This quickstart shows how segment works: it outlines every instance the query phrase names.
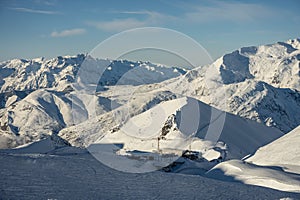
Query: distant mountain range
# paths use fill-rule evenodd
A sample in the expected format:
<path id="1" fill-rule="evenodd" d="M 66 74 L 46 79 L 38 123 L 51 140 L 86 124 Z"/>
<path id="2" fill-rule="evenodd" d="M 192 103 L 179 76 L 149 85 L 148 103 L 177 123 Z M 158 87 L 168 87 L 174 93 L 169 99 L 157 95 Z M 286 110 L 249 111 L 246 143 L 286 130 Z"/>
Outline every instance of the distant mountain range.
<path id="1" fill-rule="evenodd" d="M 19 185 L 10 191 L 19 190 L 19 186 L 26 189 L 27 185 L 22 182 L 30 176 L 36 178 L 34 182 L 41 188 L 40 177 L 54 171 L 53 181 L 65 184 L 66 177 L 71 177 L 75 180 L 89 179 L 97 177 L 95 184 L 103 184 L 104 189 L 107 183 L 102 181 L 103 173 L 109 173 L 108 182 L 114 182 L 116 177 L 129 177 L 130 173 L 122 173 L 103 166 L 102 163 L 118 171 L 139 173 L 157 171 L 143 175 L 143 181 L 163 178 L 161 182 L 178 180 L 184 178 L 188 180 L 203 180 L 200 185 L 208 181 L 228 188 L 234 181 L 271 188 L 292 193 L 279 192 L 275 194 L 273 190 L 259 193 L 263 199 L 273 196 L 298 197 L 300 192 L 299 181 L 300 165 L 299 161 L 300 87 L 300 39 L 289 40 L 289 41 L 255 47 L 245 47 L 223 56 L 211 64 L 190 70 L 145 62 L 135 62 L 124 60 L 97 59 L 84 55 L 58 57 L 50 60 L 38 59 L 26 60 L 16 59 L 0 63 L 0 158 L 5 161 L 1 169 L 3 177 L 10 177 Z M 166 176 L 162 172 L 186 174 L 199 176 Z M 249 193 L 249 188 L 265 190 L 247 185 L 238 194 Z M 206 177 L 223 180 L 217 182 Z M 55 184 L 45 188 L 56 188 Z M 27 172 L 23 174 L 25 165 Z M 234 184 L 235 188 L 242 185 Z M 83 65 L 88 66 L 82 70 Z"/>
<path id="2" fill-rule="evenodd" d="M 175 99 L 187 95 L 219 109 L 275 128 L 285 133 L 297 127 L 300 123 L 300 39 L 289 40 L 289 41 L 255 47 L 245 47 L 223 56 L 210 65 L 200 67 L 190 70 L 154 64 L 147 62 L 136 62 L 121 60 L 96 59 L 83 55 L 58 57 L 48 60 L 41 58 L 29 60 L 19 59 L 10 60 L 0 63 L 0 148 L 13 147 L 38 140 L 52 134 L 57 134 L 77 146 L 84 146 L 98 136 L 91 134 L 91 130 L 105 134 L 110 131 L 112 127 L 120 126 L 130 117 L 138 115 L 165 101 Z M 77 97 L 73 86 L 79 69 L 83 62 L 88 63 L 91 68 L 90 78 L 98 78 L 97 94 L 85 94 Z M 123 113 L 125 109 L 127 116 L 119 115 L 120 120 L 116 120 L 116 111 Z M 101 73 L 96 70 L 100 68 L 102 69 Z"/>

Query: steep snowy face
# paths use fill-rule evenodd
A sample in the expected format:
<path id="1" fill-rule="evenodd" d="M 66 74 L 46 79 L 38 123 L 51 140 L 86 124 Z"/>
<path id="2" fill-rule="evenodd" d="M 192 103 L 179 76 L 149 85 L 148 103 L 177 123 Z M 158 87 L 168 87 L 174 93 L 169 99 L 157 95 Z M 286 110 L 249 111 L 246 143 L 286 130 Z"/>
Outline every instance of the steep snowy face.
<path id="1" fill-rule="evenodd" d="M 254 155 L 246 160 L 255 164 L 266 166 L 277 166 L 284 167 L 286 171 L 291 171 L 296 173 L 300 173 L 300 154 L 299 156 L 300 148 L 299 144 L 300 140 L 300 126 L 299 126 L 293 130 L 285 135 L 269 144 L 266 145 L 258 149 Z"/>
<path id="2" fill-rule="evenodd" d="M 220 66 L 216 66 L 220 68 L 220 74 L 222 78 L 224 84 L 236 83 L 244 81 L 249 78 L 253 78 L 254 77 L 250 74 L 249 67 L 249 59 L 247 56 L 241 55 L 239 51 L 234 51 L 233 53 L 227 54 L 222 57 L 222 62 Z"/>
<path id="3" fill-rule="evenodd" d="M 285 132 L 289 131 L 300 124 L 300 94 L 298 91 L 286 88 L 277 88 L 270 85 L 264 82 L 258 82 L 250 80 L 234 86 L 227 87 L 227 94 L 231 94 L 229 97 L 227 102 L 229 111 L 240 116 L 251 119 L 270 126 L 276 127 Z"/>
<path id="4" fill-rule="evenodd" d="M 266 124 L 268 126 L 274 126 L 285 132 L 288 132 L 300 124 L 300 58 L 299 39 L 283 42 L 279 42 L 275 44 L 256 47 L 244 47 L 231 53 L 225 55 L 217 60 L 211 66 L 204 66 L 190 71 L 183 76 L 165 84 L 169 87 L 171 91 L 185 94 L 196 98 L 206 103 L 234 114 Z M 214 81 L 217 86 L 214 86 Z"/>
<path id="5" fill-rule="evenodd" d="M 159 90 L 150 92 L 148 91 L 141 91 L 137 92 L 122 105 L 115 109 L 98 116 L 94 116 L 83 122 L 63 129 L 59 132 L 59 136 L 70 142 L 74 146 L 86 147 L 93 142 L 100 138 L 107 133 L 111 133 L 115 132 L 120 129 L 121 126 L 132 117 L 140 114 L 150 109 L 156 105 L 162 102 L 178 98 L 174 94 L 169 91 L 161 91 Z M 128 90 L 135 90 L 133 87 Z M 107 94 L 110 96 L 111 94 Z"/>
<path id="6" fill-rule="evenodd" d="M 69 83 L 73 82 L 77 71 L 80 65 L 83 61 L 85 57 L 84 55 L 80 55 L 76 56 L 71 56 L 59 57 L 49 60 L 45 60 L 42 58 L 39 59 L 25 60 L 16 59 L 1 63 L 0 66 L 0 92 L 4 92 L 14 90 L 22 91 L 31 90 L 35 90 L 41 88 L 50 88 L 55 87 L 61 90 Z"/>
<path id="7" fill-rule="evenodd" d="M 299 38 L 285 42 L 279 42 L 274 44 L 248 47 L 243 47 L 231 53 L 226 54 L 209 66 L 203 66 L 199 69 L 194 70 L 188 75 L 187 79 L 191 81 L 197 78 L 204 76 L 207 70 L 213 71 L 214 78 L 220 82 L 227 85 L 242 82 L 248 79 L 265 82 L 275 87 L 281 88 L 300 89 L 300 80 L 299 76 L 300 72 L 300 59 Z"/>
<path id="8" fill-rule="evenodd" d="M 101 76 L 99 83 L 100 86 L 119 85 L 138 85 L 149 84 L 163 81 L 180 75 L 186 73 L 186 71 L 182 69 L 174 67 L 166 67 L 162 65 L 156 65 L 149 62 L 137 62 L 125 61 L 121 60 L 119 61 L 112 61 L 108 64 L 106 69 Z"/>
<path id="9" fill-rule="evenodd" d="M 218 70 L 220 74 L 222 82 L 225 84 L 229 84 L 241 82 L 247 79 L 253 79 L 265 82 L 275 87 L 283 88 L 300 89 L 300 80 L 299 76 L 300 72 L 300 59 L 299 38 L 294 40 L 290 40 L 286 42 L 279 42 L 275 44 L 258 46 L 259 47 L 244 47 L 231 53 L 224 55 L 213 64 Z"/>
<path id="10" fill-rule="evenodd" d="M 134 62 L 119 60 L 121 61 L 116 61 L 101 59 L 97 59 L 81 54 L 76 56 L 62 56 L 49 60 L 44 60 L 43 58 L 28 60 L 24 60 L 16 59 L 0 63 L 0 92 L 4 92 L 16 90 L 20 91 L 31 90 L 35 90 L 41 88 L 55 88 L 60 91 L 67 89 L 68 85 L 74 82 L 78 71 L 81 65 L 85 65 L 89 69 L 88 78 L 91 79 L 99 80 L 99 85 L 102 86 L 121 84 L 139 85 L 160 82 L 180 75 L 185 73 L 185 70 L 173 67 L 168 67 L 161 65 L 157 65 L 147 62 Z"/>
<path id="11" fill-rule="evenodd" d="M 220 111 L 192 98 L 185 97 L 163 102 L 146 111 L 131 118 L 123 124 L 116 126 L 111 126 L 107 124 L 108 115 L 101 116 L 98 120 L 99 127 L 96 129 L 94 125 L 93 134 L 86 132 L 86 135 L 80 135 L 83 140 L 82 144 L 94 143 L 101 144 L 123 144 L 123 151 L 133 151 L 135 150 L 148 152 L 161 151 L 164 153 L 173 153 L 181 155 L 182 151 L 189 148 L 193 150 L 201 152 L 207 159 L 213 156 L 213 159 L 218 159 L 221 153 L 225 153 L 227 158 L 241 158 L 250 153 L 254 153 L 257 148 L 283 135 L 279 130 L 248 120 L 230 114 L 226 114 Z M 67 140 L 71 132 L 65 129 L 58 134 Z M 220 150 L 220 141 L 222 141 L 222 146 L 227 148 Z M 105 126 L 109 127 L 113 127 L 109 132 Z M 221 127 L 219 135 L 215 132 Z M 98 137 L 90 137 L 97 135 L 98 133 Z M 78 128 L 85 125 L 81 124 Z M 224 121 L 220 120 L 225 117 Z M 96 139 L 93 141 L 88 139 Z"/>
<path id="12" fill-rule="evenodd" d="M 256 47 L 241 48 L 239 51 L 223 56 L 223 64 L 229 63 L 237 68 L 232 69 L 230 72 L 237 74 L 242 74 L 244 79 L 243 83 L 237 83 L 233 86 L 229 85 L 225 86 L 229 92 L 228 111 L 232 112 L 235 114 L 262 122 L 269 126 L 274 126 L 286 132 L 294 128 L 300 124 L 300 60 L 299 39 L 283 42 L 279 42 L 275 44 Z M 220 67 L 222 79 L 225 84 L 234 82 L 228 82 L 228 78 L 222 75 L 222 69 Z M 230 76 L 229 80 L 235 80 Z M 227 58 L 230 54 L 230 59 Z M 235 69 L 238 73 L 234 71 Z"/>
<path id="13" fill-rule="evenodd" d="M 299 40 L 291 40 L 286 42 L 279 42 L 275 44 L 271 45 L 261 46 L 257 48 L 257 52 L 253 55 L 249 54 L 249 68 L 251 73 L 255 78 L 255 79 L 263 81 L 275 87 L 284 88 L 288 88 L 300 90 L 300 59 Z M 248 54 L 245 51 L 244 54 Z"/>
<path id="14" fill-rule="evenodd" d="M 71 105 L 70 101 L 61 94 L 57 92 L 50 92 L 43 90 L 38 90 L 31 93 L 26 97 L 18 102 L 16 102 L 5 108 L 1 110 L 0 117 L 0 124 L 2 139 L 6 137 L 9 138 L 15 138 L 17 145 L 22 144 L 43 138 L 46 135 L 51 135 L 52 133 L 56 133 L 61 129 L 67 126 L 72 124 L 71 109 Z M 7 147 L 14 146 L 16 145 L 12 141 L 12 144 L 7 143 Z"/>
<path id="15" fill-rule="evenodd" d="M 184 74 L 185 70 L 161 65 L 157 65 L 147 62 L 132 62 L 124 60 L 119 60 L 97 59 L 87 56 L 81 54 L 76 56 L 60 56 L 56 58 L 48 60 L 41 58 L 29 60 L 17 59 L 0 63 L 0 134 L 4 142 L 2 148 L 15 146 L 40 139 L 47 135 L 56 134 L 62 129 L 79 123 L 97 115 L 102 114 L 118 107 L 124 103 L 122 90 L 116 89 L 117 94 L 113 95 L 96 95 L 96 90 L 91 94 L 79 94 L 75 93 L 73 84 L 78 77 L 82 65 L 87 66 L 86 74 L 80 74 L 79 78 L 83 78 L 86 80 L 92 80 L 99 85 L 98 90 L 104 92 L 109 90 L 102 91 L 103 87 L 112 86 L 137 85 L 160 82 Z M 160 98 L 161 97 L 153 97 L 153 101 Z"/>

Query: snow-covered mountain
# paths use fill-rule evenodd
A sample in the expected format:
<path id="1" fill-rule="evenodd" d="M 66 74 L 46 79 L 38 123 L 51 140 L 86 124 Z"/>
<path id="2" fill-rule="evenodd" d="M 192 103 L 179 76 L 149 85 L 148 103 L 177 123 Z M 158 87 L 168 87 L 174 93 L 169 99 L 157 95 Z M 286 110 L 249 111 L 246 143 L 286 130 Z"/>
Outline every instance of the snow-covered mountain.
<path id="1" fill-rule="evenodd" d="M 279 42 L 274 44 L 255 47 L 245 47 L 223 56 L 210 65 L 197 68 L 178 78 L 163 83 L 164 87 L 168 87 L 172 91 L 192 96 L 208 104 L 229 112 L 267 125 L 276 127 L 285 132 L 289 131 L 296 127 L 300 124 L 300 59 L 299 38 L 285 42 Z"/>
<path id="2" fill-rule="evenodd" d="M 43 58 L 31 59 L 33 60 L 15 59 L 0 63 L 0 72 L 1 76 L 0 80 L 0 92 L 15 91 L 30 91 L 35 90 L 41 88 L 56 88 L 59 90 L 63 90 L 67 85 L 69 83 L 73 82 L 77 71 L 79 67 L 84 60 L 85 56 L 81 54 L 77 56 L 66 56 L 64 57 L 60 56 L 54 59 L 46 60 Z"/>
<path id="3" fill-rule="evenodd" d="M 219 137 L 216 133 L 218 130 L 218 126 L 222 126 L 222 118 L 225 117 L 225 113 L 220 111 L 192 98 L 185 97 L 163 102 L 146 111 L 131 118 L 122 126 L 111 130 L 106 133 L 100 130 L 98 133 L 100 138 L 92 143 L 101 144 L 124 144 L 120 152 L 126 153 L 131 151 L 152 152 L 160 152 L 164 154 L 176 154 L 180 157 L 184 150 L 188 149 L 199 152 L 205 159 L 210 161 L 219 159 L 226 160 L 234 158 L 240 159 L 249 154 L 254 153 L 257 148 L 274 140 L 284 134 L 274 128 L 265 126 L 250 120 L 246 120 L 237 116 L 231 114 L 227 114 Z M 68 140 L 68 134 L 64 135 L 59 135 Z M 107 122 L 105 125 L 111 127 Z M 89 138 L 88 134 L 85 139 Z M 123 169 L 126 166 L 122 165 Z"/>
<path id="4" fill-rule="evenodd" d="M 92 94 L 73 95 L 72 91 L 74 90 L 72 83 L 74 83 L 81 64 L 88 65 L 90 70 L 96 71 L 88 74 L 87 79 L 97 79 L 101 91 L 101 86 L 122 85 L 125 83 L 122 77 L 126 77 L 126 84 L 138 85 L 143 84 L 155 83 L 178 76 L 185 73 L 185 70 L 161 65 L 157 65 L 147 62 L 134 62 L 123 60 L 113 60 L 95 59 L 81 54 L 76 56 L 60 56 L 54 59 L 46 60 L 42 58 L 29 60 L 24 60 L 16 59 L 0 63 L 0 136 L 2 141 L 0 148 L 12 147 L 29 142 L 38 140 L 49 134 L 57 133 L 63 128 L 68 127 L 86 120 L 94 114 L 101 114 L 111 110 L 112 108 L 111 104 L 114 103 L 114 108 L 119 106 L 119 104 L 110 99 Z M 144 77 L 141 81 L 131 77 Z M 119 103 L 121 99 L 116 99 Z"/>
<path id="5" fill-rule="evenodd" d="M 84 147 L 88 147 L 92 144 L 124 144 L 120 150 L 121 154 L 127 154 L 131 151 L 152 152 L 162 151 L 165 153 L 174 153 L 180 156 L 183 151 L 188 148 L 200 152 L 206 160 L 210 161 L 219 159 L 224 160 L 233 158 L 240 159 L 249 154 L 254 153 L 256 149 L 268 143 L 284 134 L 278 130 L 250 120 L 246 120 L 238 116 L 220 111 L 193 98 L 181 97 L 163 88 L 152 89 L 153 85 L 138 87 L 134 86 L 129 89 L 126 86 L 126 91 L 135 91 L 135 94 L 130 93 L 131 99 L 126 103 L 111 111 L 85 121 L 77 125 L 66 128 L 59 132 L 59 136 L 68 141 L 75 146 Z M 113 94 L 109 90 L 99 94 L 110 96 Z M 116 156 L 115 151 L 105 152 L 112 156 Z M 161 138 L 159 149 L 157 143 L 157 138 Z M 125 170 L 123 165 L 112 166 L 114 167 L 123 166 L 121 170 Z M 132 165 L 128 170 L 134 170 Z M 121 96 L 127 96 L 123 92 Z"/>
<path id="6" fill-rule="evenodd" d="M 106 158 L 121 158 L 127 164 L 114 166 L 113 162 L 102 162 L 121 171 L 136 172 L 159 170 L 168 172 L 206 176 L 229 181 L 237 180 L 244 183 L 263 186 L 290 192 L 300 192 L 299 183 L 298 141 L 300 118 L 300 40 L 296 39 L 274 44 L 255 47 L 245 47 L 223 56 L 210 65 L 202 66 L 189 71 L 145 62 L 135 62 L 120 60 L 95 59 L 84 55 L 58 57 L 53 59 L 13 60 L 0 63 L 0 148 L 18 148 L 0 151 L 0 159 L 9 161 L 4 168 L 14 166 L 13 170 L 20 170 L 16 164 L 16 157 L 22 157 L 23 164 L 31 170 L 32 165 L 26 165 L 34 159 L 39 158 L 38 167 L 53 161 L 59 166 L 70 162 L 70 167 L 77 164 L 81 170 L 87 166 L 95 177 L 98 171 L 82 162 L 96 163 L 89 153 L 100 160 L 104 157 L 96 157 L 105 154 Z M 157 166 L 156 160 L 144 159 L 148 156 L 152 158 L 173 155 L 174 159 Z M 94 88 L 93 93 L 81 93 L 77 86 L 78 80 L 84 86 Z M 153 177 L 160 177 L 163 173 L 155 171 Z M 298 126 L 298 128 L 284 136 L 282 135 Z M 103 152 L 99 151 L 101 144 L 105 147 Z M 89 66 L 80 72 L 82 66 Z M 47 165 L 51 171 L 54 166 Z M 109 149 L 111 143 L 115 149 Z M 104 171 L 108 169 L 101 165 Z M 186 155 L 182 152 L 192 153 Z"/>
<path id="7" fill-rule="evenodd" d="M 285 42 L 279 42 L 274 44 L 258 46 L 259 47 L 245 47 L 224 56 L 217 60 L 214 65 L 219 68 L 223 83 L 225 84 L 241 82 L 247 79 L 253 79 L 265 82 L 277 88 L 287 88 L 299 90 L 300 86 L 299 68 L 300 58 L 299 49 L 300 39 L 295 39 L 293 40 L 289 40 Z"/>
<path id="8" fill-rule="evenodd" d="M 7 102 L 8 106 L 0 110 L 0 130 L 2 143 L 1 148 L 13 147 L 33 141 L 39 140 L 47 135 L 56 134 L 63 128 L 73 125 L 76 122 L 74 118 L 75 115 L 80 115 L 80 119 L 88 119 L 88 112 L 81 101 L 74 98 L 68 93 L 54 91 L 43 89 L 39 89 L 29 94 L 24 98 L 18 101 L 18 95 L 10 96 Z M 103 107 L 96 108 L 100 112 L 105 112 Z"/>
<path id="9" fill-rule="evenodd" d="M 212 106 L 254 121 L 278 128 L 283 132 L 287 132 L 300 124 L 299 63 L 299 39 L 268 45 L 253 47 L 245 47 L 224 56 L 220 58 L 211 65 L 199 67 L 186 73 L 182 69 L 166 67 L 152 64 L 148 62 L 114 61 L 94 58 L 82 55 L 59 57 L 53 59 L 13 60 L 0 63 L 1 79 L 0 85 L 2 93 L 0 95 L 1 111 L 0 109 L 1 135 L 7 137 L 11 143 L 10 147 L 41 138 L 46 134 L 58 133 L 74 144 L 85 147 L 86 140 L 81 138 L 89 130 L 100 130 L 106 133 L 110 129 L 104 124 L 108 124 L 112 127 L 120 126 L 120 122 L 125 119 L 142 113 L 163 101 L 171 100 L 185 95 L 193 97 Z M 76 78 L 79 68 L 83 64 L 89 66 L 86 79 L 98 79 L 98 94 L 84 94 L 89 96 L 79 95 L 75 93 L 72 84 Z M 127 109 L 127 116 L 117 116 L 121 119 L 115 120 L 117 113 Z M 86 120 L 83 125 L 77 124 Z M 81 130 L 81 134 L 74 129 Z M 78 125 L 73 128 L 73 123 Z M 143 77 L 141 80 L 135 77 Z M 94 116 L 100 115 L 99 119 Z M 110 112 L 113 108 L 115 112 Z"/>
<path id="10" fill-rule="evenodd" d="M 163 65 L 157 65 L 147 62 L 133 62 L 125 60 L 96 59 L 90 56 L 86 56 L 82 54 L 75 56 L 61 56 L 46 61 L 44 58 L 39 58 L 30 60 L 16 59 L 0 63 L 0 92 L 35 90 L 41 88 L 55 88 L 56 90 L 63 91 L 64 89 L 68 89 L 67 86 L 75 81 L 77 73 L 82 65 L 88 66 L 88 69 L 95 70 L 88 74 L 90 79 L 96 78 L 99 82 L 98 85 L 109 85 L 122 84 L 122 80 L 119 79 L 127 73 L 131 74 L 124 77 L 128 78 L 125 81 L 130 84 L 146 84 L 160 82 L 180 75 L 186 72 L 184 69 L 173 67 L 167 67 Z M 130 76 L 134 76 L 134 79 L 129 79 Z M 143 76 L 142 80 L 135 77 L 139 77 Z"/>

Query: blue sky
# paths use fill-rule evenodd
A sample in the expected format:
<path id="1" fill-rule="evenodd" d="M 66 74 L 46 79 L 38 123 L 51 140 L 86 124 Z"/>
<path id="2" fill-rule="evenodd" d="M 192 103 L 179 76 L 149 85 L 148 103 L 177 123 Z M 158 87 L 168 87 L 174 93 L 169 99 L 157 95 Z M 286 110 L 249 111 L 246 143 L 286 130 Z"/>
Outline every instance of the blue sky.
<path id="1" fill-rule="evenodd" d="M 127 29 L 148 26 L 155 26 L 173 29 L 186 34 L 201 44 L 211 54 L 214 60 L 225 53 L 230 52 L 243 46 L 247 46 L 271 43 L 278 41 L 284 41 L 288 39 L 300 37 L 300 1 L 296 0 L 250 1 L 197 1 L 191 0 L 187 1 L 171 0 L 160 1 L 126 0 L 95 1 L 53 0 L 0 0 L 0 7 L 1 47 L 0 56 L 0 61 L 15 58 L 33 58 L 42 56 L 49 58 L 61 55 L 72 55 L 80 53 L 88 53 L 99 43 L 114 34 Z"/>

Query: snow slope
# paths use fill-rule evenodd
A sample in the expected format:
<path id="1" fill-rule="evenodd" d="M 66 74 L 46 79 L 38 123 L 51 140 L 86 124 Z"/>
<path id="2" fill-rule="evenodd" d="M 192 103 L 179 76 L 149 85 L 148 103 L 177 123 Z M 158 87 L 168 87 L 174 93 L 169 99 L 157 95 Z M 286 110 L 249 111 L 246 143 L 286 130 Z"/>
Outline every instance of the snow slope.
<path id="1" fill-rule="evenodd" d="M 299 194 L 278 191 L 260 187 L 220 181 L 198 176 L 194 176 L 156 172 L 141 174 L 133 174 L 120 172 L 107 167 L 99 162 L 84 149 L 78 149 L 74 147 L 59 148 L 46 154 L 34 152 L 29 153 L 31 146 L 25 154 L 20 150 L 6 151 L 0 150 L 0 198 L 3 199 L 252 199 L 299 199 Z"/>
<path id="2" fill-rule="evenodd" d="M 295 192 L 300 193 L 300 185 L 299 174 L 287 173 L 278 169 L 274 167 L 265 167 L 251 164 L 238 160 L 232 160 L 224 162 L 217 165 L 207 173 L 209 177 L 224 180 L 231 181 L 236 180 L 234 181 L 239 181 L 246 184 L 255 185 L 271 188 L 283 191 Z"/>
<path id="3" fill-rule="evenodd" d="M 291 191 L 300 193 L 300 184 L 299 141 L 300 130 L 298 126 L 297 128 L 276 140 L 258 149 L 255 154 L 243 161 L 235 160 L 226 161 L 217 165 L 208 172 L 208 176 L 219 179 L 231 180 L 233 178 L 246 184 L 257 185 L 276 189 L 284 191 Z"/>
<path id="4" fill-rule="evenodd" d="M 1 134 L 10 143 L 10 147 L 37 139 L 40 134 L 55 132 L 72 125 L 70 114 L 70 98 L 74 93 L 71 85 L 74 81 L 81 65 L 88 65 L 87 77 L 81 74 L 87 80 L 97 80 L 99 84 L 97 96 L 91 97 L 78 96 L 77 102 L 79 117 L 82 121 L 96 114 L 102 114 L 123 105 L 131 101 L 137 90 L 144 90 L 145 97 L 138 101 L 133 101 L 126 106 L 136 110 L 128 114 L 133 116 L 148 109 L 150 104 L 142 103 L 143 99 L 147 102 L 148 94 L 153 100 L 151 105 L 158 103 L 164 98 L 155 96 L 161 93 L 154 93 L 161 87 L 164 92 L 168 91 L 174 94 L 182 94 L 196 98 L 208 104 L 236 115 L 275 127 L 286 132 L 298 126 L 300 122 L 300 97 L 298 85 L 299 81 L 299 39 L 268 45 L 256 47 L 245 47 L 223 56 L 210 66 L 205 66 L 186 72 L 182 70 L 156 65 L 146 62 L 115 61 L 91 58 L 83 55 L 58 57 L 50 60 L 39 59 L 27 60 L 13 60 L 0 63 L 1 78 L 0 85 L 2 93 L 0 95 Z M 50 101 L 49 107 L 58 109 L 57 113 L 62 113 L 62 117 L 42 113 L 49 110 L 45 109 L 41 112 L 35 112 L 23 111 L 21 107 L 31 101 L 35 101 L 36 95 L 30 95 L 25 101 L 21 102 L 30 92 L 44 88 L 52 91 L 56 91 L 54 99 L 61 99 L 66 104 L 61 112 L 56 100 Z M 40 126 L 36 127 L 31 123 L 26 123 L 27 130 L 18 129 L 28 115 L 33 118 L 47 119 L 46 128 Z M 40 131 L 27 138 L 18 140 L 18 131 L 23 135 L 25 130 L 31 134 L 36 130 Z M 14 125 L 7 128 L 6 122 Z M 123 84 L 130 84 L 142 87 L 136 87 Z M 43 107 L 43 105 L 33 104 L 37 107 Z M 12 117 L 13 123 L 7 119 Z M 15 115 L 9 115 L 10 110 Z M 72 140 L 76 140 L 76 135 L 74 135 Z M 97 112 L 91 111 L 96 107 Z M 146 85 L 144 83 L 156 83 Z"/>
<path id="5" fill-rule="evenodd" d="M 115 61 L 99 59 L 95 59 L 89 56 L 78 55 L 76 56 L 62 56 L 49 60 L 40 59 L 24 60 L 16 59 L 0 63 L 0 101 L 0 135 L 1 139 L 0 148 L 14 147 L 28 142 L 35 141 L 47 135 L 58 132 L 62 129 L 84 121 L 96 115 L 102 114 L 122 104 L 122 99 L 110 99 L 102 95 L 89 94 L 82 94 L 74 93 L 73 83 L 81 65 L 89 65 L 89 69 L 92 70 L 88 75 L 87 79 L 97 79 L 99 86 L 108 86 L 117 84 L 122 85 L 124 80 L 120 79 L 122 76 L 127 78 L 126 83 L 135 85 L 159 82 L 174 77 L 186 72 L 181 69 L 152 64 L 148 62 L 132 62 L 124 60 Z M 143 82 L 136 82 L 133 77 L 144 77 Z M 105 70 L 102 75 L 100 68 Z M 119 97 L 123 96 L 118 94 Z"/>
<path id="6" fill-rule="evenodd" d="M 109 121 L 108 113 L 98 118 L 98 122 L 86 123 L 79 124 L 76 128 L 71 127 L 63 130 L 59 133 L 60 136 L 69 141 L 74 145 L 80 146 L 98 142 L 97 137 L 105 143 L 123 143 L 126 150 L 135 150 L 151 152 L 157 150 L 157 138 L 161 136 L 160 150 L 167 152 L 173 152 L 177 150 L 181 154 L 182 150 L 187 149 L 191 142 L 192 150 L 197 150 L 203 153 L 207 151 L 212 151 L 218 141 L 224 142 L 223 146 L 227 146 L 226 150 L 228 158 L 241 158 L 250 153 L 254 153 L 257 148 L 268 143 L 281 136 L 282 132 L 274 128 L 268 127 L 252 121 L 243 119 L 237 116 L 230 114 L 226 114 L 220 111 L 194 99 L 185 97 L 172 100 L 164 101 L 146 111 L 136 115 L 128 120 L 123 124 L 117 124 L 117 120 L 113 118 Z M 76 140 L 69 140 L 75 132 L 80 132 L 81 136 L 75 136 Z M 214 138 L 213 136 L 218 130 L 220 127 L 220 138 Z M 225 116 L 224 127 L 221 119 Z M 83 142 L 78 142 L 79 138 L 83 138 Z M 216 160 L 220 153 L 216 153 Z M 89 133 L 88 129 L 94 131 Z M 203 140 L 212 140 L 210 142 Z M 84 129 L 83 127 L 89 127 Z"/>
<path id="7" fill-rule="evenodd" d="M 98 116 L 92 116 L 87 120 L 83 122 L 67 128 L 63 129 L 59 132 L 59 136 L 70 142 L 74 146 L 86 147 L 93 142 L 97 141 L 97 138 L 101 137 L 105 134 L 119 128 L 123 123 L 131 117 L 139 114 L 151 108 L 157 104 L 161 102 L 171 100 L 176 98 L 176 95 L 168 91 L 161 90 L 157 90 L 149 92 L 138 91 L 137 87 L 131 88 L 125 87 L 125 91 L 135 91 L 133 95 L 131 92 L 124 94 L 126 93 L 121 93 L 122 98 L 126 99 L 122 102 L 117 101 L 122 105 L 113 110 Z M 111 96 L 115 92 L 109 93 L 102 97 Z M 119 96 L 113 97 L 113 101 L 115 98 L 119 99 Z M 119 90 L 118 91 L 118 95 L 120 95 Z"/>
<path id="8" fill-rule="evenodd" d="M 233 181 L 299 193 L 299 184 L 298 142 L 299 127 L 285 136 L 279 129 L 285 133 L 300 125 L 299 62 L 300 49 L 299 39 L 256 47 L 245 47 L 223 56 L 211 65 L 202 67 L 186 72 L 180 69 L 166 67 L 145 62 L 115 61 L 96 59 L 82 55 L 59 57 L 47 61 L 42 58 L 30 60 L 13 60 L 0 63 L 0 148 L 9 148 L 28 143 L 16 149 L 0 150 L 0 198 L 23 197 L 30 199 L 35 198 L 132 198 L 196 198 L 200 198 L 275 199 L 289 197 L 300 198 L 298 194 L 286 193 L 253 186 L 229 183 Z M 88 147 L 92 153 L 94 142 L 98 144 L 121 144 L 119 150 L 111 152 L 117 157 L 137 157 L 174 154 L 176 160 L 185 149 L 199 152 L 202 160 L 198 162 L 187 160 L 170 174 L 155 172 L 143 174 L 131 174 L 119 172 L 106 167 L 94 159 L 87 150 L 68 146 Z M 98 81 L 97 94 L 77 94 L 72 85 L 82 63 L 90 65 L 89 71 L 80 72 L 85 81 Z M 227 181 L 223 182 L 202 177 L 205 172 L 214 166 L 206 176 Z M 255 152 L 256 153 L 245 161 L 237 160 Z M 202 176 L 188 176 L 182 174 L 202 175 Z M 119 165 L 122 169 L 127 166 Z M 222 112 L 218 109 L 230 112 Z"/>
<path id="9" fill-rule="evenodd" d="M 253 55 L 250 54 L 253 53 L 246 48 L 243 48 L 239 51 L 243 54 L 247 55 L 249 58 L 249 70 L 252 75 L 257 79 L 265 82 L 275 87 L 280 88 L 286 88 L 297 89 L 299 92 L 300 86 L 299 68 L 300 58 L 300 38 L 296 39 L 292 39 L 285 42 L 279 42 L 274 44 L 268 45 L 259 46 L 256 51 L 257 52 Z"/>
<path id="10" fill-rule="evenodd" d="M 71 113 L 71 104 L 66 100 L 68 99 L 63 99 L 59 92 L 49 92 L 45 90 L 38 90 L 31 93 L 26 97 L 20 101 L 13 104 L 4 109 L 1 110 L 2 112 L 0 116 L 1 131 L 12 136 L 17 138 L 17 143 L 22 144 L 35 140 L 42 138 L 44 135 L 48 135 L 57 132 L 64 127 L 72 124 Z M 12 147 L 16 145 L 12 143 L 7 145 Z"/>
<path id="11" fill-rule="evenodd" d="M 282 167 L 286 171 L 292 172 L 300 174 L 300 154 L 299 156 L 300 148 L 299 144 L 300 140 L 300 126 L 299 126 L 293 130 L 285 135 L 274 141 L 258 149 L 255 154 L 246 160 L 248 162 L 253 163 L 257 165 L 268 166 L 275 166 Z"/>
<path id="12" fill-rule="evenodd" d="M 75 96 L 71 93 L 67 92 L 59 92 L 54 90 L 40 89 L 29 94 L 24 98 L 18 101 L 15 101 L 5 108 L 0 110 L 0 136 L 3 142 L 1 143 L 0 148 L 14 147 L 29 142 L 38 140 L 46 135 L 57 134 L 62 129 L 84 121 L 90 117 L 104 113 L 111 110 L 111 103 L 115 103 L 101 96 L 100 97 L 93 95 L 84 94 Z M 116 102 L 114 105 L 117 106 Z M 6 146 L 4 141 L 6 141 Z"/>
<path id="13" fill-rule="evenodd" d="M 71 149 L 71 148 L 70 144 L 66 141 L 62 139 L 56 135 L 50 135 L 52 136 L 47 136 L 44 138 L 36 142 L 34 142 L 19 146 L 16 148 L 4 150 L 1 150 L 1 152 L 11 153 L 34 154 L 48 154 L 54 151 L 58 151 L 60 149 Z M 72 150 L 75 154 L 75 149 L 73 149 Z"/>

